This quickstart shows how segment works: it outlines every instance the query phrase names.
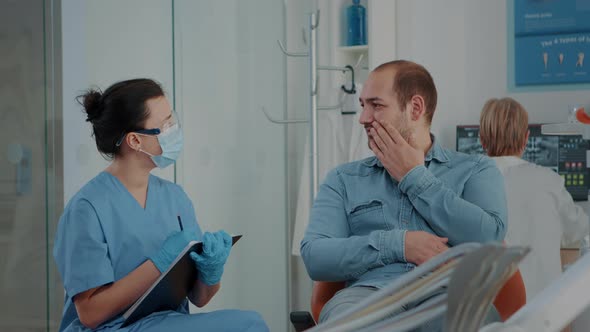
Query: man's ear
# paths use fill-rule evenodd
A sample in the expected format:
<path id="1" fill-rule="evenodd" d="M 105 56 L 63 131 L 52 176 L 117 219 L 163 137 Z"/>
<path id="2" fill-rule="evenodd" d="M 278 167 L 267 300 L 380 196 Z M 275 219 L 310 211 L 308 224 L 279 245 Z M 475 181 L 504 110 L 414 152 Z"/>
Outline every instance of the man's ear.
<path id="1" fill-rule="evenodd" d="M 425 106 L 425 102 L 423 97 L 419 95 L 415 95 L 411 98 L 410 102 L 411 108 L 411 118 L 414 122 L 415 121 L 419 120 L 424 115 L 426 111 Z"/>
<path id="2" fill-rule="evenodd" d="M 140 136 L 135 133 L 131 132 L 126 135 L 125 140 L 125 141 L 129 147 L 135 151 L 139 151 L 141 148 L 141 140 Z"/>

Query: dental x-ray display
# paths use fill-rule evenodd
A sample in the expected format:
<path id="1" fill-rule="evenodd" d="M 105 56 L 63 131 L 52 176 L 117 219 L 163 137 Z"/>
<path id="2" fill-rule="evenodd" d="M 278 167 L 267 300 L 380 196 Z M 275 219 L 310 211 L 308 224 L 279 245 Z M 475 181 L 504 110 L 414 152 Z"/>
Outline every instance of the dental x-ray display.
<path id="1" fill-rule="evenodd" d="M 566 188 L 575 200 L 588 200 L 588 194 L 590 187 L 588 179 L 589 174 L 586 161 L 586 152 L 590 146 L 589 141 L 583 139 L 578 135 L 560 135 L 550 136 L 541 134 L 541 124 L 531 124 L 529 128 L 530 133 L 526 148 L 522 158 L 532 163 L 552 169 L 563 177 Z M 456 147 L 457 151 L 469 154 L 486 154 L 479 139 L 479 126 L 475 125 L 467 125 L 465 126 L 457 126 L 456 139 Z"/>

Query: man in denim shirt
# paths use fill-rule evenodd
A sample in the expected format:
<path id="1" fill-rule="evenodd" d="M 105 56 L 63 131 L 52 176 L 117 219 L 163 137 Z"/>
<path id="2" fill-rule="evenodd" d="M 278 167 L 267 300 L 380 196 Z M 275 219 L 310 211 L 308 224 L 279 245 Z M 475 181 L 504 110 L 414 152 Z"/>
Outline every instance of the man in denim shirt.
<path id="1" fill-rule="evenodd" d="M 319 320 L 324 321 L 354 305 L 363 298 L 452 246 L 468 242 L 502 241 L 506 231 L 506 206 L 502 175 L 490 158 L 480 155 L 468 155 L 444 149 L 430 132 L 431 123 L 436 106 L 437 94 L 432 77 L 424 67 L 412 62 L 399 60 L 383 64 L 371 72 L 362 90 L 360 101 L 363 111 L 359 122 L 365 127 L 374 157 L 342 165 L 331 171 L 320 188 L 311 211 L 309 224 L 301 244 L 301 254 L 310 277 L 318 281 L 346 281 L 347 287 L 338 293 L 325 305 Z M 443 322 L 439 319 L 423 327 L 424 331 L 441 330 Z"/>

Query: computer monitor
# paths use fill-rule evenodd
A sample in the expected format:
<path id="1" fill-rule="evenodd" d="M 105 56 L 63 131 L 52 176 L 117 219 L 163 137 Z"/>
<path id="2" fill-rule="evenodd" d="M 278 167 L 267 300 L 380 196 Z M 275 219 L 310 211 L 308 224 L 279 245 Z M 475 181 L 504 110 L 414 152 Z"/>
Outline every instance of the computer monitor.
<path id="1" fill-rule="evenodd" d="M 530 133 L 526 148 L 522 158 L 535 164 L 550 168 L 562 176 L 564 180 L 566 188 L 575 200 L 579 201 L 588 200 L 590 184 L 589 174 L 586 161 L 586 153 L 590 146 L 589 141 L 584 139 L 579 135 L 541 135 L 541 124 L 531 124 L 529 127 Z M 456 138 L 456 147 L 457 151 L 469 154 L 485 154 L 479 139 L 479 125 L 462 125 L 457 127 Z"/>

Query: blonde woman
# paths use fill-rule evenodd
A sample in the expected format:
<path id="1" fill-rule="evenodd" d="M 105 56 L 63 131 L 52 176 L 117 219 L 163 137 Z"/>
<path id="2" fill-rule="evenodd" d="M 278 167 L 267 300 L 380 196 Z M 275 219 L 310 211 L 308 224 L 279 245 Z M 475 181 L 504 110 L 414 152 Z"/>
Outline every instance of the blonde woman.
<path id="1" fill-rule="evenodd" d="M 532 251 L 519 266 L 524 280 L 527 294 L 527 302 L 561 274 L 560 253 L 560 243 L 571 245 L 579 240 L 589 232 L 589 220 L 582 208 L 574 204 L 572 197 L 565 189 L 563 178 L 551 169 L 533 164 L 522 159 L 528 140 L 528 115 L 523 106 L 512 98 L 488 99 L 483 108 L 480 119 L 480 140 L 487 154 L 494 159 L 504 177 L 508 210 L 508 228 L 506 238 L 507 244 L 531 247 Z"/>

